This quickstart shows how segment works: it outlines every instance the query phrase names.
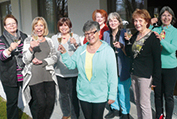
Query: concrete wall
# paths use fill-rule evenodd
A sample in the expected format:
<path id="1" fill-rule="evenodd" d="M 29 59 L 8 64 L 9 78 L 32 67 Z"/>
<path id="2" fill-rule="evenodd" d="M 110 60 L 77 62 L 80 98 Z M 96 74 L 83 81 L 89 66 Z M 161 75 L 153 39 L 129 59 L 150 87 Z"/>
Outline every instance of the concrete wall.
<path id="1" fill-rule="evenodd" d="M 77 0 L 77 4 L 75 0 L 68 0 L 68 14 L 70 19 L 71 19 L 73 26 L 72 30 L 79 35 L 83 35 L 82 28 L 84 24 L 87 20 L 92 20 L 92 14 L 95 9 L 105 9 L 103 10 L 107 11 L 107 7 L 106 0 Z"/>
<path id="2" fill-rule="evenodd" d="M 33 18 L 37 16 L 38 13 L 37 8 L 37 0 L 11 0 L 12 9 L 12 13 L 17 19 L 19 23 L 18 26 L 18 28 L 24 32 L 29 35 L 31 34 L 31 25 Z"/>

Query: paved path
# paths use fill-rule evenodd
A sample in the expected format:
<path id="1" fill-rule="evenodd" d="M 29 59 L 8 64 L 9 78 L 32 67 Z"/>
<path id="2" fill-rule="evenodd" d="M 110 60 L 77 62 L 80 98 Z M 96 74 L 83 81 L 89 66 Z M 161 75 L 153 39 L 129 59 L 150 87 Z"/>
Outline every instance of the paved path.
<path id="1" fill-rule="evenodd" d="M 130 89 L 131 97 L 130 95 L 131 99 L 131 107 L 130 114 L 131 118 L 129 119 L 137 119 L 136 107 L 133 99 L 133 94 L 132 89 Z M 51 119 L 60 119 L 62 118 L 62 114 L 59 103 L 58 101 L 55 105 L 54 111 L 51 117 Z M 29 110 L 29 107 L 28 106 L 24 108 L 22 102 L 21 98 L 19 98 L 19 107 L 26 113 L 31 116 L 31 114 Z M 174 105 L 175 103 L 173 117 L 172 119 L 177 119 L 177 99 L 175 96 L 175 98 Z M 152 90 L 151 97 L 151 102 L 153 115 L 153 119 L 155 119 L 154 114 L 155 114 L 154 101 L 153 94 L 154 94 Z M 5 96 L 2 86 L 1 81 L 0 84 L 0 96 L 4 98 L 5 98 Z M 109 110 L 105 109 L 104 113 L 104 117 L 108 112 L 108 111 Z M 81 115 L 79 119 L 84 119 L 82 112 Z M 114 117 L 116 118 L 112 118 L 115 119 L 119 119 L 119 117 Z M 21 96 L 21 93 L 20 94 Z"/>

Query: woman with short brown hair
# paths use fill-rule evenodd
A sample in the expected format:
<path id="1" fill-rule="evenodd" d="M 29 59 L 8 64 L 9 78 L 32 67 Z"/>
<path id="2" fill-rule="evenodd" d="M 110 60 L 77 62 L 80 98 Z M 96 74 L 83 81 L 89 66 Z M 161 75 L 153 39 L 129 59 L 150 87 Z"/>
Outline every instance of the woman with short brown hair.
<path id="1" fill-rule="evenodd" d="M 130 39 L 130 44 L 126 43 L 125 50 L 126 50 L 126 54 L 131 57 L 131 74 L 132 86 L 134 94 L 134 97 L 137 109 L 137 113 L 138 119 L 152 119 L 151 103 L 150 98 L 151 91 L 151 87 L 155 87 L 159 85 L 158 83 L 160 79 L 161 65 L 161 58 L 160 53 L 161 55 L 160 46 L 160 42 L 158 38 L 156 38 L 155 34 L 149 29 L 148 28 L 150 24 L 151 18 L 147 10 L 143 9 L 136 9 L 133 14 L 132 17 L 133 22 L 135 27 L 137 31 Z M 124 37 L 128 40 L 128 36 Z"/>

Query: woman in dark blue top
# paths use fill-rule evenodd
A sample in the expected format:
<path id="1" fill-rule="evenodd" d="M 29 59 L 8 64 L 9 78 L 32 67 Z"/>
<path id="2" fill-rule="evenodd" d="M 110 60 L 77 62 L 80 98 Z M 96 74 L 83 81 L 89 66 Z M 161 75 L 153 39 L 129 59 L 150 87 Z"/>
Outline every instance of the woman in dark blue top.
<path id="1" fill-rule="evenodd" d="M 112 104 L 111 105 L 111 111 L 104 117 L 108 118 L 112 118 L 115 116 L 120 116 L 121 113 L 121 118 L 122 119 L 129 119 L 130 103 L 130 96 L 129 89 L 131 84 L 130 73 L 130 60 L 126 55 L 124 51 L 124 44 L 125 46 L 124 35 L 125 29 L 122 29 L 122 21 L 119 14 L 116 12 L 112 12 L 114 13 L 110 13 L 108 17 L 108 25 L 110 29 L 109 31 L 105 31 L 104 33 L 103 40 L 105 41 L 114 49 L 117 60 L 118 76 L 118 88 L 117 97 L 114 103 Z M 121 109 L 121 112 L 120 111 Z"/>

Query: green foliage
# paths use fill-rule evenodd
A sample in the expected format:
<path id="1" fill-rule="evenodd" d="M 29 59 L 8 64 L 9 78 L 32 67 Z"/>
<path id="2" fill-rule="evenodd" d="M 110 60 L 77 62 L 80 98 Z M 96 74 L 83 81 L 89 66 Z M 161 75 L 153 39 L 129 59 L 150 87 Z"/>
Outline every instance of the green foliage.
<path id="1" fill-rule="evenodd" d="M 7 119 L 6 110 L 6 102 L 1 96 L 0 98 L 0 119 Z M 28 114 L 23 113 L 19 108 L 19 115 L 20 119 L 30 119 L 32 118 L 27 115 Z"/>

